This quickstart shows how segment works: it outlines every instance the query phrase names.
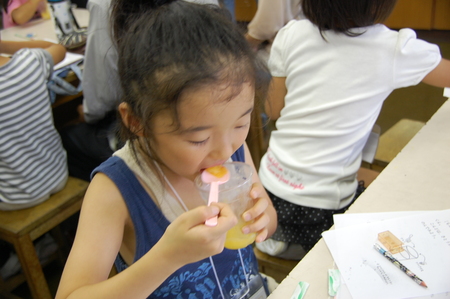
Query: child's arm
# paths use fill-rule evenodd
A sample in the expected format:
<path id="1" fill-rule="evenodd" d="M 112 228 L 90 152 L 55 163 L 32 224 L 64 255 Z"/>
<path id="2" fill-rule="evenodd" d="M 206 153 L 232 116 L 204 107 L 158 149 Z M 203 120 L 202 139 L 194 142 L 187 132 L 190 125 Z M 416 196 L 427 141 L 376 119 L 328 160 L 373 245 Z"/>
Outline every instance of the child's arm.
<path id="1" fill-rule="evenodd" d="M 259 45 L 265 40 L 260 40 L 255 38 L 251 36 L 247 33 L 246 32 L 245 37 L 246 39 L 249 43 L 255 52 L 256 50 L 257 52 Z"/>
<path id="2" fill-rule="evenodd" d="M 49 47 L 45 48 L 45 50 L 49 52 L 53 58 L 54 64 L 56 64 L 60 62 L 65 58 L 66 52 L 66 48 L 63 46 L 59 44 L 53 44 Z"/>
<path id="3" fill-rule="evenodd" d="M 45 1 L 43 0 L 29 0 L 29 1 L 22 5 L 16 8 L 10 13 L 13 21 L 15 23 L 19 25 L 23 24 L 29 21 L 36 13 L 41 2 Z"/>
<path id="4" fill-rule="evenodd" d="M 444 59 L 443 58 L 436 68 L 429 73 L 422 81 L 422 82 L 433 86 L 445 88 L 443 87 L 450 87 L 450 60 Z"/>
<path id="5" fill-rule="evenodd" d="M 284 99 L 287 93 L 286 84 L 285 86 L 286 77 L 272 77 L 272 79 L 269 90 L 267 100 L 265 103 L 265 112 L 271 120 L 275 120 L 279 118 L 281 111 L 285 104 Z"/>
<path id="6" fill-rule="evenodd" d="M 119 251 L 134 254 L 134 248 L 128 248 L 123 238 L 133 233 L 133 226 L 129 217 L 127 207 L 117 187 L 106 175 L 99 173 L 92 180 L 84 199 L 75 240 L 73 245 L 62 276 L 56 297 L 57 299 L 66 298 L 146 298 L 165 280 L 176 270 L 185 265 L 219 253 L 223 250 L 226 232 L 238 222 L 230 208 L 222 203 L 210 207 L 202 206 L 181 215 L 171 224 L 157 244 L 140 259 L 112 278 L 108 279 L 111 268 Z M 214 227 L 204 225 L 205 220 L 218 214 L 218 225 Z"/>
<path id="7" fill-rule="evenodd" d="M 253 185 L 250 194 L 255 203 L 253 207 L 244 213 L 243 216 L 245 221 L 256 220 L 251 224 L 242 228 L 244 232 L 248 229 L 247 233 L 253 232 L 257 232 L 256 242 L 261 242 L 272 235 L 275 231 L 277 226 L 277 215 L 272 203 L 267 193 L 261 183 L 253 162 L 250 152 L 246 144 L 245 145 L 245 161 L 252 166 L 254 171 L 253 180 Z"/>
<path id="8" fill-rule="evenodd" d="M 21 42 L 9 41 L 0 41 L 0 53 L 11 54 L 11 55 L 23 48 L 41 48 L 47 50 L 51 55 L 55 64 L 56 64 L 63 60 L 66 54 L 66 50 L 64 46 L 45 41 L 39 40 L 34 41 L 25 41 Z"/>
<path id="9" fill-rule="evenodd" d="M 245 36 L 248 41 L 256 50 L 260 44 L 267 40 L 269 41 L 273 40 L 277 33 L 285 24 L 285 19 L 287 16 L 287 11 L 291 9 L 287 7 L 291 5 L 291 4 L 286 3 L 290 1 L 286 1 L 260 0 L 258 3 L 257 11 L 247 27 L 248 30 Z"/>

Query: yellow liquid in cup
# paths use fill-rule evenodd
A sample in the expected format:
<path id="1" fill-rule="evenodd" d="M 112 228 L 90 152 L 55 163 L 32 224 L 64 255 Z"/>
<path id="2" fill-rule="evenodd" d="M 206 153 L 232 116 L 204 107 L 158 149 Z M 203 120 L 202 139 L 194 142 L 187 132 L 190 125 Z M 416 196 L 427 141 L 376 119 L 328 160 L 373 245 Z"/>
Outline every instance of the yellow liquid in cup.
<path id="1" fill-rule="evenodd" d="M 238 224 L 233 227 L 227 232 L 226 237 L 225 244 L 225 248 L 233 250 L 240 249 L 245 247 L 251 244 L 255 241 L 256 237 L 256 233 L 243 234 L 242 229 L 247 223 L 245 222 L 241 219 L 240 218 Z"/>

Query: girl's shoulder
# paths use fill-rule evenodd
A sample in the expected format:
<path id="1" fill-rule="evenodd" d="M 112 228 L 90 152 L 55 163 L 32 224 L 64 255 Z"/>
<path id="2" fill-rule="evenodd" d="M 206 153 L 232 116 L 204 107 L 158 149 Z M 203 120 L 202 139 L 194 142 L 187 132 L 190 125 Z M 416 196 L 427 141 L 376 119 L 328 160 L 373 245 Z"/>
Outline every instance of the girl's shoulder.
<path id="1" fill-rule="evenodd" d="M 298 39 L 309 38 L 315 36 L 320 36 L 318 29 L 314 24 L 307 19 L 294 19 L 289 21 L 286 25 L 279 30 L 275 38 L 276 39 L 288 39 L 286 40 Z"/>
<path id="2" fill-rule="evenodd" d="M 282 30 L 286 31 L 289 30 L 293 30 L 298 28 L 309 27 L 313 27 L 314 25 L 307 19 L 303 18 L 301 19 L 294 19 L 289 21 L 280 31 Z"/>
<path id="3" fill-rule="evenodd" d="M 119 189 L 113 180 L 106 174 L 99 172 L 92 179 L 84 199 L 83 207 L 87 206 L 91 207 L 90 211 L 97 211 L 97 213 L 101 210 L 106 218 L 110 217 L 116 220 L 120 219 L 121 221 L 125 221 L 128 217 L 127 208 Z"/>
<path id="4" fill-rule="evenodd" d="M 428 51 L 431 49 L 435 49 L 437 46 L 421 39 L 417 38 L 417 35 L 415 31 L 409 28 L 405 28 L 398 30 L 393 30 L 382 24 L 377 24 L 364 28 L 360 28 L 364 31 L 363 35 L 365 35 L 371 39 L 377 39 L 380 44 L 384 44 L 387 47 L 394 47 L 398 51 L 404 52 L 403 55 L 407 55 L 410 51 L 403 51 L 410 48 L 413 53 L 419 53 L 423 51 Z"/>

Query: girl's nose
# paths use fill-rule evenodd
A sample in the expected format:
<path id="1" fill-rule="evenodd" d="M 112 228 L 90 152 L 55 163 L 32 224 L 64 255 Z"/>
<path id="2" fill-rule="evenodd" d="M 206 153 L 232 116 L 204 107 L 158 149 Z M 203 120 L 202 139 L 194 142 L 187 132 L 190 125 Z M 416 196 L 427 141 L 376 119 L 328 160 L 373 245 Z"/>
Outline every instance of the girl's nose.
<path id="1" fill-rule="evenodd" d="M 226 160 L 230 158 L 233 153 L 233 145 L 230 138 L 224 137 L 215 141 L 210 154 L 210 157 L 215 160 Z"/>

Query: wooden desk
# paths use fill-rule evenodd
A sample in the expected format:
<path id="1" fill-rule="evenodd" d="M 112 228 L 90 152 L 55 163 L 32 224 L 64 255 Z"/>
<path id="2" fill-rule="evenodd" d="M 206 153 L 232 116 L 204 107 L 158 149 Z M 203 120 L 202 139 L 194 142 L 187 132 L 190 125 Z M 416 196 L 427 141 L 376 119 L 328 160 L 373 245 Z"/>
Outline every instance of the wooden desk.
<path id="1" fill-rule="evenodd" d="M 424 122 L 408 119 L 402 119 L 380 136 L 378 147 L 373 164 L 373 169 L 380 171 L 384 169 L 402 150 L 407 144 L 422 128 L 425 124 Z"/>
<path id="2" fill-rule="evenodd" d="M 450 145 L 450 101 L 446 101 L 430 120 L 416 135 L 401 152 L 383 171 L 350 208 L 346 213 L 356 213 L 423 210 L 437 210 L 450 209 L 450 157 L 449 153 Z M 333 260 L 325 242 L 321 239 L 315 246 L 300 262 L 269 297 L 271 299 L 281 299 L 290 298 L 299 281 L 304 281 L 310 283 L 305 299 L 315 299 L 328 298 L 328 285 L 327 270 L 333 267 Z"/>

